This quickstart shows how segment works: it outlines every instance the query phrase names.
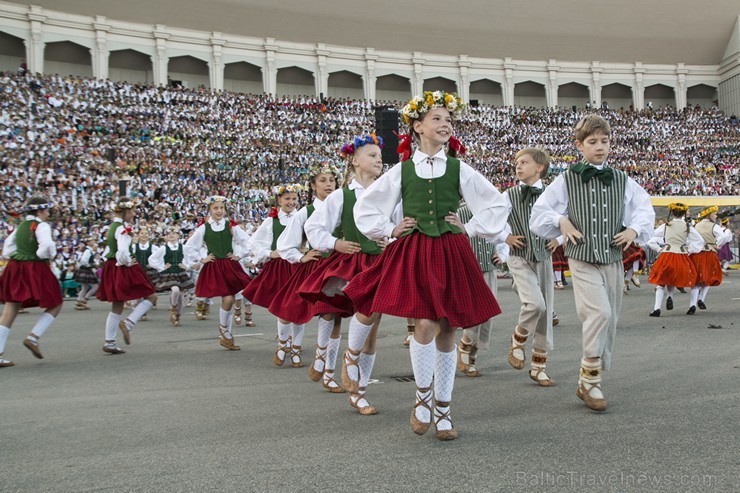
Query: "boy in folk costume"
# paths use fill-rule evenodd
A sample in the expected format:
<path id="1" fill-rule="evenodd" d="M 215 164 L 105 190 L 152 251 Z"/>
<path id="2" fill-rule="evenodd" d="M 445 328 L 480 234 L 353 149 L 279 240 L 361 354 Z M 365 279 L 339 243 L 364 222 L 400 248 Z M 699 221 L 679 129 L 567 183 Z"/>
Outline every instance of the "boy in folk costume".
<path id="1" fill-rule="evenodd" d="M 189 264 L 198 261 L 202 264 L 195 288 L 196 296 L 200 298 L 222 297 L 219 312 L 219 344 L 226 349 L 235 351 L 241 348 L 234 344 L 232 329 L 232 310 L 236 293 L 248 285 L 251 280 L 244 272 L 239 262 L 247 250 L 246 245 L 248 238 L 244 231 L 226 217 L 226 197 L 215 195 L 205 199 L 208 210 L 208 220 L 197 228 L 185 245 L 183 251 L 183 260 L 188 259 Z"/>
<path id="2" fill-rule="evenodd" d="M 450 407 L 456 367 L 455 331 L 457 327 L 473 327 L 502 312 L 486 284 L 466 236 L 479 236 L 494 240 L 506 227 L 506 206 L 502 196 L 488 180 L 464 162 L 447 155 L 446 148 L 453 131 L 452 121 L 462 115 L 464 104 L 456 95 L 435 91 L 413 98 L 403 109 L 403 116 L 418 147 L 412 158 L 397 164 L 375 182 L 358 201 L 353 213 L 357 228 L 372 241 L 390 237 L 399 238 L 387 246 L 378 262 L 352 279 L 344 291 L 364 317 L 383 313 L 415 320 L 415 331 L 409 348 L 417 389 L 409 420 L 413 433 L 425 434 L 434 421 L 437 439 L 454 440 L 458 434 L 452 423 Z M 464 226 L 455 213 L 462 197 L 474 215 Z M 401 202 L 405 218 L 396 225 L 392 219 L 395 209 Z"/>
<path id="3" fill-rule="evenodd" d="M 541 179 L 548 174 L 550 158 L 546 151 L 538 148 L 524 148 L 516 154 L 516 176 L 520 180 L 520 184 L 505 191 L 504 195 L 509 209 L 509 222 L 512 232 L 505 241 L 511 249 L 508 263 L 521 303 L 517 324 L 512 336 L 508 354 L 508 362 L 514 369 L 522 369 L 525 364 L 525 344 L 530 334 L 534 333 L 532 345 L 531 366 L 529 377 L 541 386 L 552 386 L 555 382 L 545 373 L 547 352 L 553 348 L 553 326 L 554 298 L 553 271 L 551 253 L 559 246 L 559 239 L 547 240 L 534 234 L 529 228 L 530 215 L 535 202 L 545 189 Z"/>
<path id="4" fill-rule="evenodd" d="M 95 272 L 96 267 L 94 257 L 94 251 L 97 247 L 97 241 L 93 238 L 87 238 L 85 247 L 80 254 L 78 261 L 78 268 L 75 274 L 75 281 L 81 285 L 74 308 L 77 310 L 89 310 L 87 304 L 88 300 L 94 296 L 98 289 L 99 285 L 99 281 Z"/>
<path id="5" fill-rule="evenodd" d="M 732 239 L 732 233 L 724 230 L 716 223 L 718 210 L 717 206 L 712 206 L 702 210 L 697 216 L 701 220 L 694 226 L 705 242 L 702 251 L 691 255 L 690 257 L 697 271 L 697 283 L 692 287 L 690 297 L 690 307 L 686 314 L 693 315 L 697 307 L 702 310 L 706 309 L 705 299 L 710 286 L 717 286 L 721 284 L 723 275 L 717 251 Z"/>
<path id="6" fill-rule="evenodd" d="M 6 341 L 13 323 L 20 309 L 38 306 L 45 310 L 22 343 L 37 358 L 42 359 L 39 341 L 60 311 L 63 303 L 59 282 L 50 269 L 49 262 L 56 254 L 56 248 L 49 224 L 45 222 L 49 216 L 52 205 L 45 197 L 32 196 L 25 205 L 26 217 L 8 237 L 3 244 L 3 257 L 10 259 L 0 275 L 0 302 L 4 303 L 3 311 L 0 317 L 0 367 L 14 367 L 14 363 L 3 358 Z"/>
<path id="7" fill-rule="evenodd" d="M 136 324 L 151 308 L 156 300 L 155 292 L 142 267 L 133 255 L 132 246 L 132 228 L 125 226 L 134 220 L 136 203 L 126 198 L 120 198 L 113 208 L 114 217 L 107 234 L 107 243 L 108 251 L 102 273 L 100 286 L 96 295 L 99 300 L 111 302 L 112 306 L 106 322 L 104 352 L 111 354 L 121 354 L 125 352 L 116 343 L 116 331 L 120 330 L 126 344 L 130 344 L 131 332 Z M 125 320 L 121 320 L 125 302 L 138 299 L 144 298 Z"/>
<path id="8" fill-rule="evenodd" d="M 670 215 L 668 220 L 657 228 L 653 237 L 648 241 L 647 245 L 654 250 L 660 252 L 650 272 L 648 282 L 657 286 L 655 293 L 655 306 L 649 317 L 660 317 L 662 304 L 667 294 L 666 305 L 666 310 L 673 310 L 673 293 L 676 286 L 691 287 L 695 286 L 697 273 L 689 255 L 701 251 L 704 245 L 704 240 L 685 218 L 688 209 L 687 205 L 680 203 L 672 203 L 667 206 Z"/>
<path id="9" fill-rule="evenodd" d="M 602 372 L 610 367 L 611 356 L 623 294 L 623 269 L 621 252 L 637 239 L 644 243 L 652 236 L 655 216 L 648 193 L 623 172 L 606 165 L 610 144 L 610 128 L 606 120 L 597 115 L 589 115 L 580 120 L 575 128 L 575 144 L 584 159 L 563 172 L 545 190 L 533 206 L 530 218 L 530 230 L 542 238 L 555 238 L 562 234 L 572 276 L 577 314 L 582 322 L 582 357 L 579 382 L 576 394 L 591 410 L 604 411 L 608 406 L 601 387 Z"/>

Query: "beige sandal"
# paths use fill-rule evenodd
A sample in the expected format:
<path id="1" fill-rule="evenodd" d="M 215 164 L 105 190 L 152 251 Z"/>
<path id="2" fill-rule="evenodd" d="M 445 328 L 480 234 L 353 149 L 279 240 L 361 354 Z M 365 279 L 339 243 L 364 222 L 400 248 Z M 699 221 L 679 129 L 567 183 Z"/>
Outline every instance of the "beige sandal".
<path id="1" fill-rule="evenodd" d="M 276 351 L 273 356 L 273 363 L 277 366 L 283 366 L 286 357 L 289 350 L 289 346 L 288 344 L 290 339 L 284 341 L 278 340 L 278 347 Z M 282 353 L 282 357 L 280 357 L 279 353 Z"/>
<path id="2" fill-rule="evenodd" d="M 411 411 L 410 420 L 410 424 L 413 432 L 418 435 L 424 435 L 428 430 L 431 425 L 431 419 L 433 415 L 433 412 L 431 408 L 431 386 L 424 388 L 417 387 L 417 393 L 422 394 L 428 394 L 428 399 L 416 399 Z M 416 416 L 415 411 L 417 407 L 424 407 L 430 412 L 430 421 L 426 422 L 420 421 Z"/>
<path id="3" fill-rule="evenodd" d="M 326 353 L 322 354 L 318 351 L 326 351 L 327 347 L 326 346 L 322 347 L 317 347 L 317 349 L 314 360 L 308 369 L 308 375 L 310 380 L 315 381 L 319 381 L 322 377 L 324 373 L 323 369 L 325 368 L 326 360 Z M 315 370 L 316 363 L 317 361 L 321 361 L 322 371 Z"/>
<path id="4" fill-rule="evenodd" d="M 444 441 L 455 440 L 458 436 L 458 431 L 453 427 L 448 430 L 439 430 L 438 427 L 440 421 L 448 421 L 452 427 L 452 423 L 449 410 L 450 402 L 442 402 L 438 401 L 435 405 L 434 416 L 435 428 L 437 428 L 435 435 L 437 439 Z M 439 407 L 446 407 L 449 409 L 444 412 L 439 411 Z"/>
<path id="5" fill-rule="evenodd" d="M 519 327 L 518 324 L 514 331 L 508 353 L 508 363 L 514 368 L 520 370 L 524 367 L 525 351 L 524 344 L 526 343 L 529 333 L 525 336 L 520 334 L 517 330 Z M 519 350 L 522 354 L 522 359 L 515 357 L 513 352 Z"/>
<path id="6" fill-rule="evenodd" d="M 355 352 L 348 348 L 343 355 L 342 360 L 343 362 L 341 372 L 341 376 L 342 386 L 349 392 L 354 394 L 358 393 L 359 385 L 359 356 L 361 351 Z M 348 366 L 353 366 L 357 368 L 358 378 L 357 380 L 352 380 L 348 374 Z M 349 358 L 348 353 L 356 357 L 355 359 Z"/>
<path id="7" fill-rule="evenodd" d="M 344 393 L 347 391 L 337 383 L 333 376 L 335 371 L 331 371 L 325 371 L 324 376 L 322 379 L 322 384 L 324 388 L 328 391 L 332 393 Z"/>
<path id="8" fill-rule="evenodd" d="M 356 409 L 362 415 L 374 415 L 378 412 L 377 408 L 369 404 L 369 402 L 365 399 L 365 395 L 366 387 L 358 387 L 359 392 L 355 394 L 350 394 L 349 399 L 350 405 Z M 368 406 L 359 406 L 358 404 L 361 400 L 365 400 Z"/>

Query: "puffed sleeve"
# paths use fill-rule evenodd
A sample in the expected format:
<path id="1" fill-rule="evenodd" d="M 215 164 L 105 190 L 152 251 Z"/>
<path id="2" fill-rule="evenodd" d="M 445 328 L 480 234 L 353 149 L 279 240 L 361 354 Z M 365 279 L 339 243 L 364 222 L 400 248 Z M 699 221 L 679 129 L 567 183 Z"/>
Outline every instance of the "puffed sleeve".
<path id="1" fill-rule="evenodd" d="M 391 236 L 396 225 L 391 220 L 397 205 L 401 199 L 401 175 L 402 163 L 399 163 L 369 186 L 358 200 L 354 208 L 353 213 L 357 228 L 367 237 L 372 240 L 382 240 Z"/>
<path id="2" fill-rule="evenodd" d="M 201 224 L 195 231 L 185 244 L 184 249 L 184 260 L 187 265 L 196 265 L 205 257 L 202 252 L 204 243 L 205 226 Z"/>
<path id="3" fill-rule="evenodd" d="M 164 269 L 164 264 L 165 266 L 164 258 L 166 251 L 166 247 L 162 246 L 152 245 L 152 252 L 148 260 L 148 267 L 152 268 L 161 273 Z"/>
<path id="4" fill-rule="evenodd" d="M 125 229 L 122 225 L 116 229 L 115 236 L 117 244 L 116 260 L 118 265 L 126 266 L 130 266 L 133 260 L 129 250 L 132 240 L 130 234 L 124 233 Z"/>
<path id="5" fill-rule="evenodd" d="M 469 237 L 480 237 L 490 240 L 496 240 L 501 241 L 501 236 L 506 228 L 508 216 L 507 203 L 501 193 L 481 174 L 465 163 L 460 162 L 460 193 L 474 216 L 464 226 Z"/>
<path id="6" fill-rule="evenodd" d="M 275 219 L 271 217 L 267 217 L 251 237 L 248 241 L 248 249 L 252 254 L 254 259 L 254 263 L 261 263 L 269 260 L 271 251 L 272 237 L 272 221 Z"/>
<path id="7" fill-rule="evenodd" d="M 529 220 L 529 226 L 531 231 L 542 238 L 551 239 L 561 236 L 559 224 L 562 217 L 567 217 L 567 211 L 568 203 L 567 190 L 563 176 L 559 175 L 550 185 L 546 187 L 535 203 L 532 209 Z"/>
<path id="8" fill-rule="evenodd" d="M 293 264 L 299 263 L 303 255 L 300 251 L 303 241 L 303 229 L 307 219 L 307 209 L 304 207 L 297 212 L 295 217 L 291 220 L 283 232 L 279 237 L 277 243 L 277 250 L 280 257 Z M 316 210 L 312 216 L 318 212 Z"/>
<path id="9" fill-rule="evenodd" d="M 16 229 L 6 238 L 3 247 L 2 253 L 3 257 L 8 258 L 12 256 L 17 250 L 16 242 L 15 240 L 17 229 Z"/>
<path id="10" fill-rule="evenodd" d="M 343 211 L 343 189 L 338 189 L 331 193 L 326 199 L 320 208 L 317 208 L 310 218 L 305 223 L 304 228 L 307 238 L 312 247 L 318 251 L 325 252 L 334 249 L 337 238 L 335 238 L 332 234 L 340 223 Z"/>
<path id="11" fill-rule="evenodd" d="M 46 222 L 40 222 L 36 228 L 35 235 L 38 242 L 38 246 L 36 254 L 39 258 L 46 259 L 50 259 L 56 257 L 56 245 L 52 238 L 51 227 Z"/>

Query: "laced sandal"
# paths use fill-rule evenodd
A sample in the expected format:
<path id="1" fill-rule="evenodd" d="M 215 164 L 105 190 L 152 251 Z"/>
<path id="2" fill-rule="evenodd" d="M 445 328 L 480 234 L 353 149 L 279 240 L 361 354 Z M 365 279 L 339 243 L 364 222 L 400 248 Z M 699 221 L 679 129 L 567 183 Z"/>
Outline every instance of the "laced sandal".
<path id="1" fill-rule="evenodd" d="M 176 310 L 174 306 L 171 306 L 169 310 L 169 320 L 170 324 L 174 326 L 177 325 L 177 315 Z"/>
<path id="2" fill-rule="evenodd" d="M 82 301 L 79 300 L 75 302 L 74 308 L 75 310 L 79 310 L 81 311 L 86 309 L 83 304 Z"/>
<path id="3" fill-rule="evenodd" d="M 118 327 L 122 334 L 124 341 L 125 345 L 130 345 L 131 335 L 131 328 L 128 327 L 127 322 L 126 324 L 127 319 L 119 321 Z"/>
<path id="4" fill-rule="evenodd" d="M 222 325 L 219 325 L 220 336 L 219 339 L 219 344 L 223 347 L 230 350 L 235 351 L 241 350 L 239 346 L 235 345 L 233 337 L 226 337 L 229 332 L 229 328 Z"/>
<path id="5" fill-rule="evenodd" d="M 410 342 L 412 337 L 413 337 L 415 329 L 415 327 L 416 326 L 407 324 L 407 335 L 404 339 L 403 344 L 402 342 L 403 347 L 410 347 Z"/>
<path id="6" fill-rule="evenodd" d="M 529 334 L 525 335 L 521 335 L 518 331 L 519 326 L 517 326 L 514 331 L 508 353 L 508 361 L 511 366 L 516 369 L 519 370 L 523 369 L 525 358 L 525 350 L 524 345 L 526 342 Z M 521 358 L 518 358 L 514 351 L 521 351 Z"/>
<path id="7" fill-rule="evenodd" d="M 285 359 L 289 349 L 289 339 L 284 341 L 278 340 L 278 347 L 276 351 L 273 356 L 273 363 L 277 366 L 283 366 Z"/>
<path id="8" fill-rule="evenodd" d="M 293 368 L 300 368 L 305 366 L 301 359 L 300 355 L 301 351 L 301 346 L 291 346 L 290 352 L 291 354 L 291 364 Z"/>
<path id="9" fill-rule="evenodd" d="M 366 387 L 358 387 L 359 392 L 355 394 L 350 394 L 349 399 L 350 405 L 358 411 L 362 415 L 374 415 L 378 412 L 377 408 L 369 404 L 369 402 L 365 399 L 365 395 Z M 362 405 L 362 401 L 364 401 L 365 405 Z"/>
<path id="10" fill-rule="evenodd" d="M 43 356 L 40 350 L 38 338 L 34 340 L 29 336 L 23 340 L 23 344 L 26 348 L 30 350 L 35 357 L 39 359 L 43 359 Z"/>
<path id="11" fill-rule="evenodd" d="M 90 310 L 90 308 L 87 303 L 89 301 L 86 299 L 85 299 L 81 300 L 83 310 Z"/>
<path id="12" fill-rule="evenodd" d="M 532 352 L 531 363 L 532 367 L 529 372 L 529 377 L 540 386 L 547 387 L 555 385 L 555 381 L 548 376 L 545 371 L 547 357 L 545 353 L 538 353 Z"/>
<path id="13" fill-rule="evenodd" d="M 639 277 L 636 275 L 638 274 L 633 274 L 631 278 L 631 280 L 635 287 L 641 287 L 641 283 Z"/>
<path id="14" fill-rule="evenodd" d="M 234 311 L 234 324 L 238 326 L 241 325 L 242 321 L 242 317 L 241 308 L 235 308 Z"/>
<path id="15" fill-rule="evenodd" d="M 423 388 L 417 387 L 416 391 L 417 393 L 414 405 L 412 408 L 410 418 L 410 425 L 414 433 L 418 435 L 424 435 L 428 430 L 431 425 L 431 418 L 433 414 L 431 407 L 431 386 Z M 418 419 L 415 412 L 418 407 L 422 407 L 429 411 L 430 417 L 430 422 L 424 422 Z M 418 399 L 418 394 L 427 394 L 427 398 Z"/>
<path id="16" fill-rule="evenodd" d="M 469 377 L 478 377 L 482 375 L 475 367 L 475 356 L 477 353 L 478 348 L 471 344 L 466 344 L 461 341 L 458 347 L 457 369 Z"/>
<path id="17" fill-rule="evenodd" d="M 0 357 L 0 368 L 3 367 L 10 367 L 15 366 L 15 362 L 14 364 L 13 362 Z"/>
<path id="18" fill-rule="evenodd" d="M 319 381 L 323 376 L 326 363 L 326 346 L 322 347 L 318 347 L 315 354 L 315 358 L 313 362 L 308 369 L 308 375 L 310 380 L 315 381 Z M 320 360 L 321 371 L 315 369 L 316 365 Z M 324 352 L 322 355 L 320 351 Z"/>
<path id="19" fill-rule="evenodd" d="M 322 384 L 324 388 L 328 391 L 332 393 L 344 393 L 347 391 L 337 383 L 333 376 L 335 371 L 325 371 L 322 380 Z"/>
<path id="20" fill-rule="evenodd" d="M 343 362 L 341 372 L 341 376 L 342 386 L 349 392 L 354 394 L 358 393 L 359 383 L 359 375 L 360 371 L 359 366 L 359 359 L 360 351 L 355 352 L 348 348 L 343 355 L 342 360 Z M 348 366 L 354 366 L 357 370 L 358 377 L 357 380 L 352 380 L 348 374 Z M 348 353 L 356 357 L 354 360 L 348 354 Z"/>
<path id="21" fill-rule="evenodd" d="M 564 284 L 563 286 L 562 282 L 556 282 L 554 288 L 554 289 L 559 290 L 563 290 L 564 288 Z"/>
<path id="22" fill-rule="evenodd" d="M 458 436 L 458 432 L 453 426 L 450 415 L 450 409 L 449 411 L 450 402 L 444 402 L 438 401 L 435 405 L 434 414 L 434 422 L 436 430 L 435 435 L 438 440 L 444 441 L 455 440 Z M 441 421 L 446 421 L 450 423 L 451 428 L 447 430 L 440 430 L 439 425 Z M 447 407 L 447 411 L 442 412 L 440 408 Z"/>
<path id="23" fill-rule="evenodd" d="M 106 341 L 106 342 L 102 349 L 105 352 L 111 354 L 123 354 L 126 352 L 118 346 L 115 342 L 116 341 Z"/>
<path id="24" fill-rule="evenodd" d="M 594 397 L 590 394 L 595 388 L 601 393 L 600 383 L 588 384 L 591 388 L 586 389 L 584 382 L 580 381 L 577 389 L 576 396 L 583 401 L 588 408 L 592 410 L 601 412 L 607 410 L 607 403 L 602 394 L 602 397 Z"/>
<path id="25" fill-rule="evenodd" d="M 246 312 L 245 310 L 245 326 L 248 327 L 254 327 L 257 325 L 253 322 L 252 317 L 252 312 Z"/>
<path id="26" fill-rule="evenodd" d="M 208 318 L 205 309 L 205 303 L 201 301 L 197 301 L 196 303 L 195 314 L 195 318 L 200 321 L 209 319 Z"/>

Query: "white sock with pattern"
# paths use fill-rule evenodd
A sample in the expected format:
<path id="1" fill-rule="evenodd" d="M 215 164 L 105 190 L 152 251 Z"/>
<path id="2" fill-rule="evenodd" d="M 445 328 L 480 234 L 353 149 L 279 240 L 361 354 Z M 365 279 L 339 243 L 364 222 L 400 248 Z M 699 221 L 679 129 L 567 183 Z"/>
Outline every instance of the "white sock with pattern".
<path id="1" fill-rule="evenodd" d="M 409 348 L 413 372 L 417 388 L 416 397 L 417 401 L 425 400 L 431 405 L 432 384 L 435 370 L 435 357 L 436 349 L 434 340 L 427 344 L 421 344 L 416 341 L 415 337 L 412 336 Z M 420 421 L 426 423 L 431 422 L 431 416 L 429 410 L 419 405 L 415 410 L 416 418 Z M 425 392 L 420 392 L 418 388 L 430 388 Z"/>
<path id="2" fill-rule="evenodd" d="M 451 401 L 455 378 L 456 362 L 456 348 L 449 352 L 443 352 L 436 350 L 435 366 L 434 373 L 434 389 L 435 401 L 448 403 Z M 446 419 L 438 421 L 437 430 L 448 430 L 452 428 L 451 422 Z M 435 405 L 434 411 L 436 418 L 449 411 L 449 406 L 440 407 L 442 406 Z"/>
<path id="3" fill-rule="evenodd" d="M 139 319 L 151 309 L 153 305 L 149 300 L 144 299 L 135 307 L 131 314 L 127 317 L 126 322 L 127 325 L 131 330 L 135 324 L 139 321 Z"/>
<path id="4" fill-rule="evenodd" d="M 327 347 L 326 360 L 325 371 L 332 371 L 335 369 L 336 361 L 341 340 L 341 336 L 336 338 L 330 338 L 328 342 Z"/>
<path id="5" fill-rule="evenodd" d="M 31 333 L 37 340 L 41 338 L 45 332 L 54 321 L 55 317 L 48 313 L 43 313 L 39 318 L 31 331 Z"/>
<path id="6" fill-rule="evenodd" d="M 10 330 L 9 328 L 4 326 L 0 326 L 0 355 L 4 354 L 4 349 L 6 344 L 7 338 L 9 334 Z"/>
<path id="7" fill-rule="evenodd" d="M 106 342 L 111 342 L 115 343 L 116 335 L 121 317 L 121 315 L 110 312 L 108 315 L 106 320 L 105 337 Z"/>

